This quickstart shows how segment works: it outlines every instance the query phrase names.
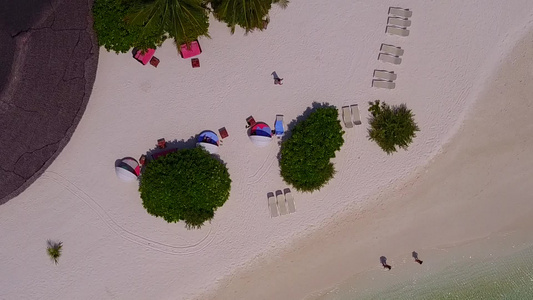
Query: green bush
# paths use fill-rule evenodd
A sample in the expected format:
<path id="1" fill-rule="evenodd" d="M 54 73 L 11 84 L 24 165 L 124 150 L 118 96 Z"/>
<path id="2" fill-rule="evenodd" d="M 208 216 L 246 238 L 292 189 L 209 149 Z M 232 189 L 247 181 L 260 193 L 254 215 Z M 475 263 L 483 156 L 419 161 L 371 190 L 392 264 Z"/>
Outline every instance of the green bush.
<path id="1" fill-rule="evenodd" d="M 408 146 L 416 135 L 416 131 L 420 131 L 413 118 L 414 114 L 403 104 L 392 107 L 385 103 L 380 103 L 379 99 L 374 102 L 369 102 L 370 106 L 368 110 L 371 112 L 371 117 L 369 123 L 371 127 L 369 130 L 369 139 L 374 141 L 388 154 L 390 154 L 397 151 L 397 147 L 407 150 Z"/>
<path id="2" fill-rule="evenodd" d="M 164 218 L 168 222 L 177 222 L 181 220 L 185 221 L 187 228 L 200 228 L 204 222 L 213 219 L 215 210 L 224 204 L 229 197 L 231 181 L 228 171 L 225 165 L 201 148 L 179 150 L 162 157 L 148 163 L 141 177 L 139 189 L 144 206 L 151 215 Z"/>
<path id="3" fill-rule="evenodd" d="M 250 32 L 257 29 L 261 30 L 265 29 L 264 22 L 269 22 L 268 14 L 271 7 L 272 3 L 276 3 L 285 8 L 288 4 L 288 0 L 209 0 L 210 3 L 213 10 L 213 14 L 217 20 L 224 22 L 229 26 L 233 34 L 237 25 L 244 29 L 246 33 Z"/>
<path id="4" fill-rule="evenodd" d="M 330 160 L 335 157 L 335 152 L 339 150 L 344 142 L 343 136 L 344 132 L 338 119 L 338 112 L 336 107 L 330 106 L 324 106 L 318 108 L 314 111 L 303 121 L 297 123 L 291 131 L 291 136 L 286 140 L 282 142 L 280 153 L 280 161 L 281 175 L 285 182 L 294 186 L 297 190 L 301 191 L 310 192 L 319 189 L 329 181 L 333 176 L 335 172 L 334 167 Z"/>
<path id="5" fill-rule="evenodd" d="M 62 242 L 54 242 L 50 240 L 48 240 L 47 243 L 48 244 L 47 249 L 47 253 L 51 259 L 55 264 L 58 264 L 58 260 L 61 255 L 62 249 Z"/>

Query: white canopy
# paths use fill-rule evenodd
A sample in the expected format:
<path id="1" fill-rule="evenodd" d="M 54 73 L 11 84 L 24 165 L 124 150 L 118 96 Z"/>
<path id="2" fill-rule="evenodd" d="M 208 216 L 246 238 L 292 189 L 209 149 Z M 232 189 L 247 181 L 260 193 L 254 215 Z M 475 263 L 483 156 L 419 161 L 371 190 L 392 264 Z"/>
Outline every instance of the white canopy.
<path id="1" fill-rule="evenodd" d="M 263 136 L 257 135 L 250 135 L 249 137 L 253 144 L 254 144 L 259 147 L 264 147 L 268 145 L 271 142 L 272 138 L 272 137 Z"/>
<path id="2" fill-rule="evenodd" d="M 131 182 L 137 180 L 137 176 L 133 173 L 121 167 L 115 167 L 115 171 L 118 178 L 123 181 L 126 182 Z"/>
<path id="3" fill-rule="evenodd" d="M 135 170 L 139 165 L 137 161 L 135 159 L 131 158 L 125 158 L 121 160 L 121 162 L 126 164 L 130 166 L 131 168 Z"/>
<path id="4" fill-rule="evenodd" d="M 205 142 L 201 142 L 197 143 L 197 146 L 201 146 L 203 148 L 211 154 L 215 154 L 218 153 L 218 149 L 219 147 L 217 145 Z"/>

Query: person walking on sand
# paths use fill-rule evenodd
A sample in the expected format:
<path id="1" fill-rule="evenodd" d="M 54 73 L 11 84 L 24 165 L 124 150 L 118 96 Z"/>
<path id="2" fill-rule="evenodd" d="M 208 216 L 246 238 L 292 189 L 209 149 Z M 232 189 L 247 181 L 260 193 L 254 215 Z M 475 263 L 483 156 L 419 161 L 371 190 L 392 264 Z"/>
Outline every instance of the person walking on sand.
<path id="1" fill-rule="evenodd" d="M 412 257 L 416 260 L 414 261 L 420 264 L 421 264 L 424 262 L 418 258 L 418 253 L 415 251 L 412 252 Z"/>
<path id="2" fill-rule="evenodd" d="M 274 80 L 274 84 L 276 85 L 280 85 L 284 84 L 282 82 L 283 78 L 280 78 L 274 70 L 271 75 L 273 76 Z"/>
<path id="3" fill-rule="evenodd" d="M 389 270 L 391 270 L 392 267 L 389 265 L 388 265 L 386 261 L 387 261 L 387 258 L 385 256 L 381 256 L 380 259 L 380 261 L 384 268 L 385 268 Z"/>

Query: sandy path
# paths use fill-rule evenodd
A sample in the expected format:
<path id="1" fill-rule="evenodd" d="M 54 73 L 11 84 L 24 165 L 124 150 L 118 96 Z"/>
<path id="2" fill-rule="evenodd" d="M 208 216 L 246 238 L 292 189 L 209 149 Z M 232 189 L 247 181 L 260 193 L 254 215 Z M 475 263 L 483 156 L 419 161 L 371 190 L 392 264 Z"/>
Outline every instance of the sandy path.
<path id="1" fill-rule="evenodd" d="M 533 124 L 530 119 L 533 114 L 533 85 L 527 83 L 533 75 L 533 32 L 530 32 L 516 47 L 502 65 L 496 75 L 487 82 L 486 88 L 459 132 L 427 168 L 419 172 L 402 187 L 379 197 L 372 208 L 357 213 L 351 212 L 297 244 L 278 258 L 257 263 L 252 270 L 236 275 L 217 292 L 216 299 L 299 299 L 318 291 L 325 290 L 355 274 L 368 270 L 379 268 L 379 256 L 386 255 L 390 264 L 397 267 L 407 260 L 412 265 L 411 251 L 415 249 L 444 249 L 473 240 L 493 235 L 511 233 L 527 233 L 533 225 L 533 208 L 530 197 L 533 193 L 533 160 L 530 155 L 533 151 Z M 518 242 L 533 242 L 530 235 L 519 234 Z M 426 257 L 425 266 L 431 263 L 431 257 Z M 384 271 L 381 276 L 389 276 L 388 272 Z"/>

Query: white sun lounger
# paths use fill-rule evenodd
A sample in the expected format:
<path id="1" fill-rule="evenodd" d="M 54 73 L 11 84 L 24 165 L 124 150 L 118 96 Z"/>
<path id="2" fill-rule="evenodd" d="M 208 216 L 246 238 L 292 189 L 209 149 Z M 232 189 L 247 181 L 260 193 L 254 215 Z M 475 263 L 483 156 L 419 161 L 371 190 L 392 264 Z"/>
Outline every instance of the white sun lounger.
<path id="1" fill-rule="evenodd" d="M 289 213 L 293 213 L 296 211 L 295 206 L 294 198 L 293 197 L 290 189 L 289 188 L 285 188 L 284 191 L 285 197 L 288 205 L 288 209 Z"/>
<path id="2" fill-rule="evenodd" d="M 285 197 L 280 189 L 277 191 L 276 192 L 276 197 L 279 211 L 280 215 L 284 215 L 288 214 L 288 213 L 285 201 Z"/>
<path id="3" fill-rule="evenodd" d="M 410 11 L 410 10 L 398 7 L 389 7 L 389 14 L 392 15 L 398 16 L 404 18 L 410 18 L 412 15 L 412 11 Z"/>
<path id="4" fill-rule="evenodd" d="M 276 204 L 276 200 L 274 196 L 274 193 L 270 192 L 267 194 L 268 200 L 268 205 L 270 209 L 270 214 L 271 218 L 276 217 L 278 216 L 278 212 Z"/>
<path id="5" fill-rule="evenodd" d="M 343 106 L 342 109 L 342 118 L 346 128 L 352 128 L 353 126 L 353 124 L 351 118 L 351 112 L 349 106 Z"/>
<path id="6" fill-rule="evenodd" d="M 411 21 L 407 19 L 395 17 L 389 17 L 388 20 L 388 24 L 402 27 L 407 27 L 411 26 Z"/>
<path id="7" fill-rule="evenodd" d="M 395 35 L 405 37 L 409 35 L 409 30 L 403 28 L 391 26 L 387 26 L 386 29 L 386 33 L 388 33 L 392 35 Z"/>
<path id="8" fill-rule="evenodd" d="M 392 81 L 396 80 L 397 76 L 398 75 L 393 72 L 391 72 L 384 70 L 374 70 L 374 77 L 380 79 L 389 80 L 387 81 Z"/>
<path id="9" fill-rule="evenodd" d="M 355 125 L 361 125 L 361 121 L 360 114 L 358 106 L 358 104 L 353 104 L 355 105 L 351 105 L 350 108 L 352 112 L 352 116 L 353 122 Z"/>
<path id="10" fill-rule="evenodd" d="M 373 80 L 372 82 L 372 86 L 377 88 L 394 89 L 395 87 L 395 83 L 390 81 L 378 80 Z"/>
<path id="11" fill-rule="evenodd" d="M 393 55 L 394 56 L 401 56 L 404 54 L 404 50 L 399 47 L 398 47 L 391 45 L 386 44 L 382 44 L 381 47 L 381 52 Z"/>
<path id="12" fill-rule="evenodd" d="M 380 53 L 378 57 L 378 60 L 388 63 L 397 64 L 395 65 L 401 64 L 402 60 L 400 57 L 395 56 L 387 54 L 381 53 Z"/>

